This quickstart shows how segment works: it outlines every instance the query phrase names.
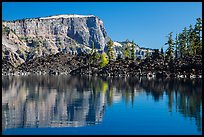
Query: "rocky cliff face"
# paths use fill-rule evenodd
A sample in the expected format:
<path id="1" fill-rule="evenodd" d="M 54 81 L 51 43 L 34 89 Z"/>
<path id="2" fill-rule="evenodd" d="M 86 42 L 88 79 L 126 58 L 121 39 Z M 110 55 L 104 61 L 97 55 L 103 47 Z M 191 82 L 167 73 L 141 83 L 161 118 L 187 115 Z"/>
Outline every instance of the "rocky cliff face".
<path id="1" fill-rule="evenodd" d="M 17 64 L 35 57 L 48 55 L 51 54 L 55 54 L 59 52 L 63 52 L 68 53 L 75 54 L 75 55 L 81 52 L 87 52 L 91 50 L 92 40 L 96 48 L 100 50 L 104 50 L 104 48 L 109 39 L 105 30 L 102 20 L 95 16 L 91 15 L 86 16 L 80 15 L 59 15 L 55 16 L 45 17 L 40 18 L 26 19 L 11 21 L 3 21 L 2 23 L 4 28 L 9 29 L 9 34 L 2 36 L 3 41 L 8 41 L 1 44 L 5 50 L 3 51 L 13 51 L 9 53 L 15 54 L 18 49 L 19 45 L 23 45 L 26 50 L 20 51 L 28 53 L 24 57 L 21 55 Z M 13 38 L 9 37 L 11 34 L 16 37 L 14 42 Z M 15 52 L 11 49 L 11 45 L 15 48 Z M 20 53 L 17 56 L 18 59 Z"/>
<path id="2" fill-rule="evenodd" d="M 9 28 L 2 25 L 2 61 L 6 63 L 8 62 L 15 67 L 16 66 L 22 63 L 23 63 L 26 58 L 27 51 L 29 51 L 29 47 L 25 45 L 27 44 L 26 43 L 20 40 L 18 36 Z"/>
<path id="3" fill-rule="evenodd" d="M 28 19 L 12 21 L 7 22 L 3 22 L 4 25 L 12 29 L 15 33 L 21 37 L 27 37 L 43 39 L 48 39 L 50 40 L 50 44 L 52 44 L 58 47 L 61 46 L 68 46 L 70 42 L 68 42 L 70 38 L 74 40 L 78 43 L 84 45 L 88 47 L 91 47 L 92 40 L 94 43 L 96 48 L 101 49 L 103 49 L 105 45 L 109 39 L 106 33 L 102 20 L 95 16 L 91 15 L 87 16 L 77 15 L 57 15 L 59 16 L 55 16 L 40 18 Z"/>

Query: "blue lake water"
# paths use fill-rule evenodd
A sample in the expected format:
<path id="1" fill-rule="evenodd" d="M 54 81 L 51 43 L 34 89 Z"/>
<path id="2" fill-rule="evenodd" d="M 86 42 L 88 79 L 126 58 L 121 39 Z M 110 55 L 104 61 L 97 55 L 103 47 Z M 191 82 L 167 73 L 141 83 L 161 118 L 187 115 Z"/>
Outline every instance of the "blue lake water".
<path id="1" fill-rule="evenodd" d="M 202 80 L 192 80 L 176 79 L 156 80 L 136 78 L 120 78 L 116 79 L 110 78 L 105 78 L 57 76 L 19 76 L 11 77 L 11 76 L 2 77 L 2 134 L 21 134 L 44 135 L 83 134 L 115 134 L 153 135 L 168 134 L 196 135 L 202 134 Z"/>

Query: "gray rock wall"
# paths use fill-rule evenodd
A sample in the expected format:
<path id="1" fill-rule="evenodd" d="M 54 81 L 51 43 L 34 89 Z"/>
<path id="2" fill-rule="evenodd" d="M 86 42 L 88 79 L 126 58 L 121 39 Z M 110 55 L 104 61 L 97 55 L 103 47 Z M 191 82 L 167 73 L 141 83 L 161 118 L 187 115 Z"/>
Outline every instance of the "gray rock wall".
<path id="1" fill-rule="evenodd" d="M 64 47 L 68 46 L 70 44 L 66 39 L 67 37 L 71 38 L 76 41 L 79 45 L 84 45 L 91 48 L 91 44 L 94 40 L 95 48 L 103 50 L 105 45 L 109 39 L 105 30 L 102 20 L 95 16 L 87 16 L 77 17 L 65 15 L 60 15 L 58 16 L 49 17 L 41 18 L 27 19 L 12 21 L 7 22 L 3 22 L 4 25 L 12 29 L 15 33 L 21 37 L 29 37 L 34 38 L 49 39 L 50 43 L 51 44 L 57 47 L 60 45 Z M 64 38 L 59 43 L 61 44 L 56 44 L 58 39 L 63 37 Z"/>

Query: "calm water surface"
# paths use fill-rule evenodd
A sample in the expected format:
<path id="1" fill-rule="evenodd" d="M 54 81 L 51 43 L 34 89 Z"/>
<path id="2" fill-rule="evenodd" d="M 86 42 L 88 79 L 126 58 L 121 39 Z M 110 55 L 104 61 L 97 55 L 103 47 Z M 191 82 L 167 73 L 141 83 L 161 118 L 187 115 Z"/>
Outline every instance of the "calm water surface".
<path id="1" fill-rule="evenodd" d="M 202 134 L 202 80 L 180 80 L 176 79 L 162 80 L 153 80 L 133 78 L 108 79 L 96 78 L 75 77 L 63 76 L 17 76 L 13 77 L 2 77 L 2 128 L 3 134 L 139 134 Z"/>

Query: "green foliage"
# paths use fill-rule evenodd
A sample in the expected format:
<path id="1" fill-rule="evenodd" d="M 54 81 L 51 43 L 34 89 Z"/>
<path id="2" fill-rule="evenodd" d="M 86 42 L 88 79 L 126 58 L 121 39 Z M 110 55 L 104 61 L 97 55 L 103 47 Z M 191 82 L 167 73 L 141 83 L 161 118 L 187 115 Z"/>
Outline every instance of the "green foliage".
<path id="1" fill-rule="evenodd" d="M 40 42 L 36 40 L 32 40 L 32 43 L 29 44 L 30 47 L 34 47 L 35 48 L 40 46 Z"/>
<path id="2" fill-rule="evenodd" d="M 189 26 L 189 30 L 187 30 L 186 26 L 183 31 L 179 34 L 178 39 L 178 52 L 180 53 L 180 57 L 182 58 L 187 55 L 189 56 L 200 55 L 202 54 L 202 35 L 201 37 L 202 31 L 202 19 L 198 18 L 194 28 L 193 27 L 192 25 Z"/>
<path id="3" fill-rule="evenodd" d="M 7 35 L 10 33 L 11 29 L 8 27 L 4 27 L 3 29 L 3 33 Z"/>
<path id="4" fill-rule="evenodd" d="M 188 54 L 191 56 L 196 54 L 195 38 L 196 35 L 194 30 L 191 24 L 188 31 L 189 40 L 189 44 L 187 48 L 188 50 Z"/>
<path id="5" fill-rule="evenodd" d="M 176 34 L 175 47 L 175 58 L 178 58 L 178 45 L 179 41 L 178 40 L 178 34 Z"/>
<path id="6" fill-rule="evenodd" d="M 161 47 L 161 51 L 160 51 L 162 55 L 164 55 L 163 48 L 164 47 Z"/>
<path id="7" fill-rule="evenodd" d="M 154 53 L 153 51 L 152 56 L 153 59 L 158 58 L 160 54 L 159 49 L 154 49 Z"/>
<path id="8" fill-rule="evenodd" d="M 16 30 L 13 30 L 8 27 L 3 26 L 3 31 L 1 32 L 7 35 L 11 32 L 14 32 L 12 33 L 16 34 L 15 31 Z"/>
<path id="9" fill-rule="evenodd" d="M 92 49 L 91 54 L 95 53 L 94 52 L 95 47 L 94 46 L 94 42 L 92 40 Z"/>
<path id="10" fill-rule="evenodd" d="M 91 63 L 94 64 L 99 62 L 100 60 L 100 55 L 97 51 L 93 51 L 95 52 L 91 55 Z"/>
<path id="11" fill-rule="evenodd" d="M 186 26 L 183 31 L 183 38 L 185 45 L 185 47 L 188 47 L 189 38 Z"/>
<path id="12" fill-rule="evenodd" d="M 130 57 L 130 47 L 128 43 L 128 41 L 126 41 L 125 50 L 124 51 L 124 55 L 125 59 L 131 58 Z"/>
<path id="13" fill-rule="evenodd" d="M 172 59 L 173 56 L 174 46 L 175 45 L 175 58 L 177 58 L 179 53 L 180 57 L 181 58 L 182 58 L 186 56 L 202 55 L 202 35 L 201 37 L 202 31 L 202 19 L 197 17 L 196 22 L 194 29 L 192 25 L 189 26 L 189 29 L 188 29 L 185 27 L 181 33 L 180 32 L 178 36 L 176 33 L 175 44 L 174 42 L 172 38 L 172 32 L 170 33 L 168 37 L 168 42 L 164 45 L 168 45 L 167 52 L 166 50 L 167 57 Z M 160 52 L 163 52 L 163 49 L 161 49 L 162 51 Z"/>
<path id="14" fill-rule="evenodd" d="M 149 49 L 147 49 L 146 52 L 145 57 L 148 58 L 150 57 Z"/>
<path id="15" fill-rule="evenodd" d="M 167 58 L 173 58 L 174 48 L 173 50 L 174 46 L 173 47 L 174 43 L 172 37 L 172 33 L 174 32 L 170 32 L 168 38 L 168 42 L 164 44 L 167 45 L 168 45 L 168 47 L 166 51 Z"/>
<path id="16" fill-rule="evenodd" d="M 180 33 L 178 37 L 179 45 L 179 49 L 180 57 L 183 58 L 186 54 L 186 46 L 183 33 Z"/>
<path id="17" fill-rule="evenodd" d="M 196 48 L 195 46 L 196 50 L 196 54 L 197 54 L 201 55 L 202 53 L 202 32 L 201 34 L 202 30 L 202 19 L 200 18 L 195 19 L 198 21 L 196 22 L 194 30 L 196 35 L 195 36 L 195 42 Z"/>
<path id="18" fill-rule="evenodd" d="M 101 59 L 100 66 L 101 68 L 107 65 L 109 61 L 108 62 L 108 57 L 106 53 L 104 51 L 101 55 Z"/>
<path id="19" fill-rule="evenodd" d="M 132 41 L 131 50 L 131 59 L 133 59 L 134 61 L 135 57 L 135 50 L 134 41 Z"/>
<path id="20" fill-rule="evenodd" d="M 94 42 L 92 40 L 92 47 L 90 60 L 91 64 L 98 63 L 100 59 L 100 53 L 99 55 L 98 51 L 96 51 L 94 46 Z"/>
<path id="21" fill-rule="evenodd" d="M 109 60 L 113 60 L 114 56 L 113 49 L 113 41 L 111 39 L 108 43 L 107 47 L 108 51 L 107 53 L 108 55 Z"/>

